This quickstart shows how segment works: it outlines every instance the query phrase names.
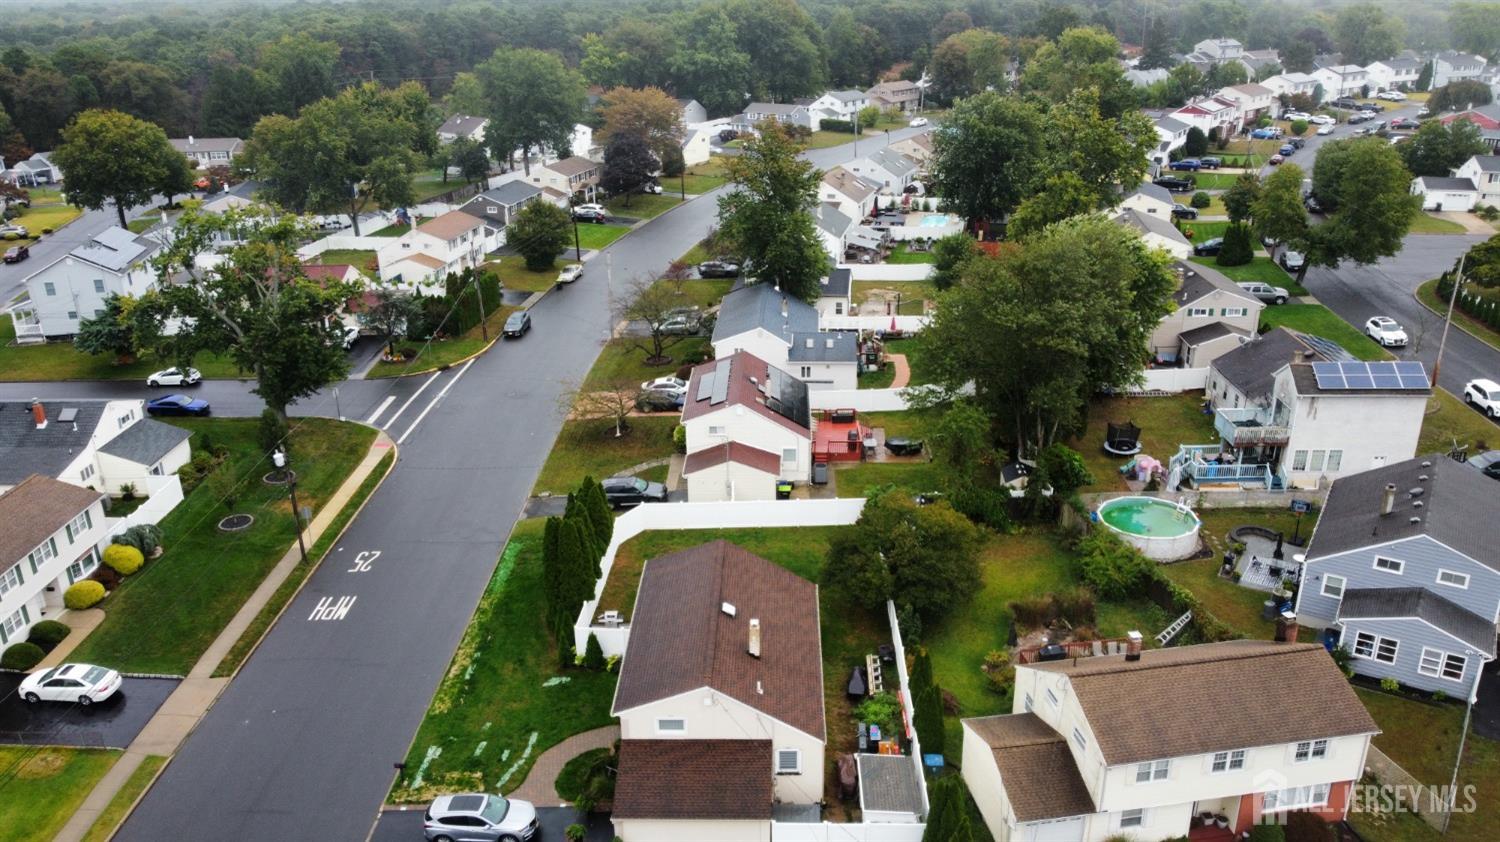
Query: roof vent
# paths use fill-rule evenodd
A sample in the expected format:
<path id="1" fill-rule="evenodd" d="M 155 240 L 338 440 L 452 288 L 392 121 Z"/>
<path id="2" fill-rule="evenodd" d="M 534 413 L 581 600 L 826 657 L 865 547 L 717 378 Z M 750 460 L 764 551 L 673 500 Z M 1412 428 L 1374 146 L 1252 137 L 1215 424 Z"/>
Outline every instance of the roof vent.
<path id="1" fill-rule="evenodd" d="M 1425 482 L 1429 480 L 1429 475 L 1423 474 L 1418 477 L 1419 482 Z"/>
<path id="2" fill-rule="evenodd" d="M 1417 501 L 1412 504 L 1414 509 L 1418 509 L 1424 507 L 1425 503 L 1422 501 Z"/>
<path id="3" fill-rule="evenodd" d="M 1420 467 L 1424 468 L 1428 468 L 1432 466 L 1432 462 L 1425 460 L 1420 463 Z"/>
<path id="4" fill-rule="evenodd" d="M 721 612 L 730 617 L 736 616 L 737 610 L 735 605 L 726 601 L 721 603 Z"/>
<path id="5" fill-rule="evenodd" d="M 1416 498 L 1421 496 L 1425 493 L 1425 489 L 1421 487 L 1415 487 L 1409 490 L 1409 494 L 1412 498 Z"/>
<path id="6" fill-rule="evenodd" d="M 1409 523 L 1413 525 L 1419 524 L 1421 520 L 1420 517 L 1414 516 L 1409 518 Z"/>

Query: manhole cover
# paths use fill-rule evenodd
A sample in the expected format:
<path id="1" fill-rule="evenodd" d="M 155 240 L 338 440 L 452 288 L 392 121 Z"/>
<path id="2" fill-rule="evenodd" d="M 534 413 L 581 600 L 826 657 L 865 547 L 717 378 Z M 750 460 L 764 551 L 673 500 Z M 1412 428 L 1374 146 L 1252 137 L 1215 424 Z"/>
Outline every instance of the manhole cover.
<path id="1" fill-rule="evenodd" d="M 263 483 L 270 485 L 284 485 L 291 481 L 296 479 L 295 471 L 287 470 L 276 470 L 263 475 Z"/>
<path id="2" fill-rule="evenodd" d="M 253 524 L 254 520 L 253 516 L 246 514 L 236 514 L 223 518 L 218 524 L 218 528 L 222 531 L 230 532 L 241 531 L 247 528 Z"/>

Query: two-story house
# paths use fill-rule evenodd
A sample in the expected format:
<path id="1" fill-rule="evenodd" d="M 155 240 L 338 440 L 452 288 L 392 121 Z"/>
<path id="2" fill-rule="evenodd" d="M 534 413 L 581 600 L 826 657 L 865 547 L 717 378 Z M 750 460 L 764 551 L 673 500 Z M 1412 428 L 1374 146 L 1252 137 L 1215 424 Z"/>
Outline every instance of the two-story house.
<path id="1" fill-rule="evenodd" d="M 642 571 L 611 713 L 620 719 L 620 747 L 612 816 L 615 832 L 626 842 L 680 839 L 758 842 L 769 838 L 774 805 L 817 805 L 823 800 L 826 738 L 817 586 L 782 567 L 722 540 L 647 560 Z"/>
<path id="2" fill-rule="evenodd" d="M 483 220 L 494 230 L 503 231 L 511 222 L 517 213 L 528 204 L 542 198 L 544 192 L 533 184 L 518 180 L 511 180 L 479 193 L 461 206 L 459 210 Z"/>
<path id="3" fill-rule="evenodd" d="M 1368 79 L 1372 89 L 1387 90 L 1407 90 L 1414 86 L 1425 63 L 1417 57 L 1397 57 L 1378 61 L 1367 65 Z"/>
<path id="4" fill-rule="evenodd" d="M 1289 96 L 1301 95 L 1312 97 L 1316 94 L 1319 83 L 1319 79 L 1311 74 L 1298 72 L 1286 72 L 1262 80 L 1259 84 L 1273 91 L 1276 96 Z M 1325 90 L 1325 98 L 1329 98 Z"/>
<path id="5" fill-rule="evenodd" d="M 600 164 L 576 154 L 532 170 L 530 180 L 532 184 L 553 189 L 586 202 L 594 202 L 602 169 Z"/>
<path id="6" fill-rule="evenodd" d="M 0 495 L 0 548 L 0 648 L 26 639 L 32 624 L 63 611 L 63 594 L 68 586 L 90 574 L 100 563 L 99 545 L 108 538 L 101 492 L 34 474 Z"/>
<path id="7" fill-rule="evenodd" d="M 144 495 L 150 478 L 170 476 L 190 460 L 189 430 L 146 417 L 142 399 L 101 401 L 82 400 L 12 403 L 0 410 L 0 492 L 36 474 L 112 494 L 120 494 L 127 483 Z"/>
<path id="8" fill-rule="evenodd" d="M 42 337 L 63 337 L 76 334 L 81 320 L 100 316 L 104 311 L 106 299 L 112 295 L 140 296 L 155 286 L 157 276 L 148 259 L 161 247 L 155 239 L 137 235 L 121 227 L 109 227 L 25 279 L 30 298 L 14 307 L 15 312 L 24 314 Z"/>
<path id="9" fill-rule="evenodd" d="M 1170 220 L 1172 211 L 1177 203 L 1169 190 L 1150 182 L 1143 182 L 1132 191 L 1123 195 L 1111 213 L 1117 214 L 1127 210 L 1132 210 L 1145 215 Z"/>
<path id="10" fill-rule="evenodd" d="M 1159 142 L 1157 146 L 1150 154 L 1150 160 L 1153 165 L 1153 175 L 1158 173 L 1171 161 L 1171 153 L 1185 145 L 1187 134 L 1194 125 L 1171 116 L 1164 116 L 1153 120 Z"/>
<path id="11" fill-rule="evenodd" d="M 818 113 L 821 119 L 832 119 L 853 122 L 859 111 L 870 104 L 868 96 L 865 92 L 854 90 L 829 90 L 813 100 L 809 107 L 814 113 Z"/>
<path id="12" fill-rule="evenodd" d="M 1248 83 L 1220 89 L 1218 97 L 1235 102 L 1240 112 L 1242 126 L 1252 126 L 1263 116 L 1275 116 L 1276 96 L 1273 90 L 1260 84 Z"/>
<path id="13" fill-rule="evenodd" d="M 722 299 L 711 339 L 716 358 L 722 358 L 744 350 L 771 365 L 789 372 L 813 389 L 857 389 L 857 336 L 851 331 L 820 331 L 819 312 L 816 307 L 782 293 L 769 283 L 749 283 L 735 288 Z"/>
<path id="14" fill-rule="evenodd" d="M 1445 86 L 1453 82 L 1478 80 L 1484 73 L 1487 62 L 1485 58 L 1477 55 L 1449 50 L 1437 53 L 1433 59 L 1433 74 L 1431 84 L 1433 89 Z"/>
<path id="15" fill-rule="evenodd" d="M 921 95 L 921 88 L 917 83 L 903 80 L 896 80 L 878 83 L 866 91 L 866 95 L 870 102 L 883 109 L 895 107 L 906 113 L 917 111 L 920 107 Z"/>
<path id="16" fill-rule="evenodd" d="M 1332 358 L 1325 353 L 1337 348 L 1278 326 L 1263 334 L 1252 336 L 1236 347 L 1218 356 L 1210 363 L 1205 395 L 1215 408 L 1236 409 L 1247 407 L 1270 407 L 1272 400 L 1276 373 L 1282 365 L 1295 360 L 1301 362 L 1326 361 Z M 1342 354 L 1337 359 L 1353 359 L 1348 354 Z"/>
<path id="17" fill-rule="evenodd" d="M 1127 208 L 1116 213 L 1112 216 L 1114 222 L 1134 230 L 1148 246 L 1162 250 L 1178 260 L 1187 259 L 1192 253 L 1192 243 L 1172 222 L 1169 211 L 1168 216 L 1162 217 Z"/>
<path id="18" fill-rule="evenodd" d="M 234 159 L 243 151 L 245 141 L 236 137 L 215 137 L 203 138 L 190 135 L 185 138 L 172 138 L 168 141 L 173 147 L 183 154 L 200 169 L 207 169 L 217 166 L 231 166 Z"/>
<path id="19" fill-rule="evenodd" d="M 1173 309 L 1161 319 L 1150 340 L 1150 351 L 1156 360 L 1169 363 L 1175 362 L 1191 368 L 1206 366 L 1220 355 L 1235 348 L 1255 334 L 1264 304 L 1215 269 L 1201 264 L 1177 260 L 1173 267 L 1180 283 L 1172 295 Z M 1151 219 L 1137 213 L 1141 219 Z"/>
<path id="20" fill-rule="evenodd" d="M 488 225 L 485 220 L 455 209 L 430 220 L 397 238 L 377 252 L 380 281 L 419 290 L 424 294 L 444 295 L 446 277 L 483 264 L 486 255 L 495 245 L 496 230 Z"/>
<path id="21" fill-rule="evenodd" d="M 1365 68 L 1349 64 L 1333 64 L 1316 68 L 1312 74 L 1322 86 L 1326 99 L 1348 96 L 1360 96 L 1366 86 L 1371 84 L 1368 73 Z"/>
<path id="22" fill-rule="evenodd" d="M 683 473 L 691 502 L 774 498 L 774 485 L 777 478 L 806 483 L 811 471 L 812 423 L 807 384 L 747 352 L 740 351 L 697 366 L 690 376 L 681 421 L 686 430 L 687 463 Z"/>
<path id="23" fill-rule="evenodd" d="M 1238 105 L 1233 101 L 1214 96 L 1200 99 L 1189 103 L 1175 110 L 1170 116 L 1179 121 L 1198 128 L 1206 134 L 1212 133 L 1218 137 L 1231 137 L 1240 130 L 1242 123 Z"/>
<path id="24" fill-rule="evenodd" d="M 449 144 L 460 138 L 483 143 L 485 138 L 485 131 L 489 122 L 487 118 L 459 114 L 448 117 L 437 130 L 437 136 L 440 143 Z"/>
<path id="25" fill-rule="evenodd" d="M 1258 823 L 1277 821 L 1290 811 L 1308 811 L 1332 822 L 1343 818 L 1350 806 L 1352 786 L 1361 778 L 1370 740 L 1379 730 L 1328 653 L 1319 645 L 1277 641 L 1239 640 L 1141 652 L 1139 632 L 1133 632 L 1125 654 L 1018 665 L 1012 714 L 963 719 L 963 778 L 996 842 L 1093 842 L 1113 838 L 1156 840 L 1187 837 L 1203 813 L 1224 819 L 1235 839 Z M 1316 704 L 1277 704 L 1277 699 L 1316 700 Z M 1266 694 L 1267 681 L 1275 683 L 1274 698 Z"/>
<path id="26" fill-rule="evenodd" d="M 797 103 L 780 103 L 752 102 L 731 121 L 731 127 L 742 133 L 752 132 L 761 124 L 769 121 L 786 125 L 799 126 L 815 132 L 819 127 L 819 120 L 806 105 Z"/>
<path id="27" fill-rule="evenodd" d="M 852 290 L 852 270 L 848 267 L 833 267 L 820 279 L 819 297 L 813 304 L 818 316 L 820 325 L 826 325 L 827 318 L 853 315 L 851 294 Z"/>
<path id="28" fill-rule="evenodd" d="M 1437 455 L 1427 455 L 1335 480 L 1305 553 L 1295 609 L 1307 624 L 1328 627 L 1351 655 L 1350 666 L 1357 673 L 1378 679 L 1393 678 L 1407 686 L 1472 700 L 1482 668 L 1496 656 L 1496 623 L 1500 616 L 1500 563 L 1495 552 L 1500 543 L 1500 501 L 1490 480 L 1474 468 Z"/>
<path id="29" fill-rule="evenodd" d="M 892 194 L 900 194 L 915 180 L 918 167 L 915 161 L 890 147 L 883 147 L 845 164 L 844 167 L 860 177 L 880 185 L 883 191 Z"/>
<path id="30" fill-rule="evenodd" d="M 1274 49 L 1265 49 L 1261 50 L 1244 50 L 1237 60 L 1246 70 L 1248 79 L 1253 81 L 1265 74 L 1274 72 L 1281 68 L 1281 59 L 1278 51 Z"/>
<path id="31" fill-rule="evenodd" d="M 870 218 L 880 185 L 863 178 L 842 166 L 835 166 L 824 173 L 818 189 L 818 202 L 831 204 L 843 215 L 855 221 Z"/>
<path id="32" fill-rule="evenodd" d="M 1192 53 L 1188 56 L 1189 60 L 1200 59 L 1215 63 L 1238 61 L 1244 52 L 1243 44 L 1234 38 L 1212 38 L 1201 40 L 1195 44 Z"/>
<path id="33" fill-rule="evenodd" d="M 681 108 L 681 124 L 686 128 L 707 122 L 709 118 L 706 108 L 696 99 L 686 98 L 678 98 L 677 102 Z"/>
<path id="34" fill-rule="evenodd" d="M 44 184 L 55 184 L 63 181 L 63 172 L 51 160 L 51 152 L 36 152 L 27 159 L 15 162 L 4 173 L 5 179 L 23 187 L 34 187 Z"/>
<path id="35" fill-rule="evenodd" d="M 933 133 L 929 131 L 924 131 L 891 143 L 890 148 L 912 160 L 920 170 L 924 168 L 933 155 L 934 149 Z"/>
<path id="36" fill-rule="evenodd" d="M 1500 155 L 1492 155 L 1473 156 L 1453 172 L 1454 177 L 1469 180 L 1475 186 L 1477 203 L 1492 206 L 1500 206 Z"/>

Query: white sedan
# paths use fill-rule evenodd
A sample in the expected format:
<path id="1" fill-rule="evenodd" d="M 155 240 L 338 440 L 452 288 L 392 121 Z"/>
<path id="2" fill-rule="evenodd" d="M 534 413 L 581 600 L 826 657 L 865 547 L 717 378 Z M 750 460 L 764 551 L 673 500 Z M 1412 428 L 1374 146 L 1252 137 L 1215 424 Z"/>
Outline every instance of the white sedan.
<path id="1" fill-rule="evenodd" d="M 573 264 L 565 267 L 559 274 L 556 281 L 561 284 L 569 284 L 579 279 L 583 273 L 583 266 L 580 264 Z"/>
<path id="2" fill-rule="evenodd" d="M 1300 120 L 1310 120 L 1311 115 L 1304 112 L 1296 111 L 1288 111 L 1282 115 L 1282 119 L 1291 121 Z"/>
<path id="3" fill-rule="evenodd" d="M 1365 333 L 1384 347 L 1405 347 L 1408 343 L 1408 337 L 1402 326 L 1393 319 L 1383 316 L 1376 316 L 1369 319 L 1365 324 Z"/>
<path id="4" fill-rule="evenodd" d="M 196 385 L 202 380 L 202 374 L 195 368 L 179 368 L 175 367 L 155 372 L 147 377 L 147 385 L 152 387 L 165 386 L 173 386 Z"/>
<path id="5" fill-rule="evenodd" d="M 656 392 L 669 394 L 676 398 L 685 395 L 688 385 L 686 381 L 676 377 L 668 376 L 641 383 L 641 390 L 645 392 Z"/>
<path id="6" fill-rule="evenodd" d="M 1320 125 L 1316 132 L 1317 135 L 1324 136 L 1333 134 L 1335 130 L 1335 126 L 1331 124 Z"/>
<path id="7" fill-rule="evenodd" d="M 17 691 L 21 698 L 28 703 L 47 701 L 75 702 L 83 706 L 104 701 L 119 691 L 123 680 L 117 671 L 93 665 L 69 662 L 42 672 L 30 674 L 20 684 Z"/>
<path id="8" fill-rule="evenodd" d="M 1308 118 L 1309 123 L 1325 126 L 1334 126 L 1337 122 L 1336 118 L 1325 114 L 1317 114 Z"/>
<path id="9" fill-rule="evenodd" d="M 1376 98 L 1383 100 L 1395 102 L 1405 102 L 1408 98 L 1404 93 L 1394 90 L 1388 90 L 1377 93 Z"/>
<path id="10" fill-rule="evenodd" d="M 909 123 L 909 127 L 926 127 L 929 123 L 928 119 L 924 117 L 919 116 L 912 119 Z"/>

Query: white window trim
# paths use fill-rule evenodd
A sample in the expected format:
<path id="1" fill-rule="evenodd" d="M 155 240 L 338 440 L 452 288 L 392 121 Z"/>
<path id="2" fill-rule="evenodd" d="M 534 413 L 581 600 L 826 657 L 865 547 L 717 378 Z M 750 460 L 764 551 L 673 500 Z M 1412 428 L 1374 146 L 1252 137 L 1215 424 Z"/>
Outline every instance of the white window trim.
<path id="1" fill-rule="evenodd" d="M 1226 774 L 1230 772 L 1244 770 L 1248 750 L 1241 749 L 1213 753 L 1210 759 L 1209 774 Z M 1220 762 L 1221 757 L 1223 760 L 1224 768 L 1215 768 Z"/>
<path id="2" fill-rule="evenodd" d="M 1320 594 L 1325 597 L 1333 598 L 1341 600 L 1347 586 L 1347 577 L 1331 574 L 1326 574 L 1323 579 L 1320 589 Z M 1329 585 L 1334 579 L 1338 580 L 1338 594 L 1329 593 Z"/>
<path id="3" fill-rule="evenodd" d="M 1158 783 L 1167 780 L 1170 776 L 1171 760 L 1163 760 L 1143 762 L 1136 764 L 1135 783 L 1140 784 Z M 1144 780 L 1140 777 L 1144 772 L 1146 776 Z"/>
<path id="4" fill-rule="evenodd" d="M 1120 813 L 1118 825 L 1120 829 L 1140 828 L 1145 825 L 1146 810 L 1141 808 L 1124 810 Z"/>
<path id="5" fill-rule="evenodd" d="M 658 717 L 655 722 L 655 730 L 658 735 L 685 735 L 687 731 L 687 723 L 685 717 L 675 716 Z M 662 724 L 667 722 L 681 722 L 683 727 L 675 729 L 664 728 Z"/>
<path id="6" fill-rule="evenodd" d="M 1372 564 L 1372 568 L 1376 570 L 1394 575 L 1404 575 L 1404 561 L 1385 556 L 1376 555 Z M 1396 565 L 1394 570 L 1389 567 L 1382 567 L 1379 563 L 1383 561 Z"/>
<path id="7" fill-rule="evenodd" d="M 1297 742 L 1293 746 L 1293 764 L 1299 764 L 1328 759 L 1330 743 L 1327 738 Z M 1299 759 L 1297 755 L 1301 753 L 1303 746 L 1307 746 L 1307 756 Z"/>
<path id="8" fill-rule="evenodd" d="M 1075 726 L 1072 730 L 1072 738 L 1074 742 L 1082 752 L 1086 752 L 1088 744 L 1087 738 L 1084 736 L 1079 728 Z"/>
<path id="9" fill-rule="evenodd" d="M 1468 589 L 1470 582 L 1470 576 L 1468 574 L 1446 569 L 1439 569 L 1436 580 L 1438 584 L 1459 589 Z M 1447 581 L 1443 578 L 1445 574 L 1462 579 L 1462 583 Z"/>
<path id="10" fill-rule="evenodd" d="M 796 748 L 779 748 L 776 752 L 776 764 L 775 775 L 802 775 L 801 750 Z M 782 760 L 785 755 L 790 755 L 794 761 L 793 768 L 789 769 L 784 768 Z"/>

